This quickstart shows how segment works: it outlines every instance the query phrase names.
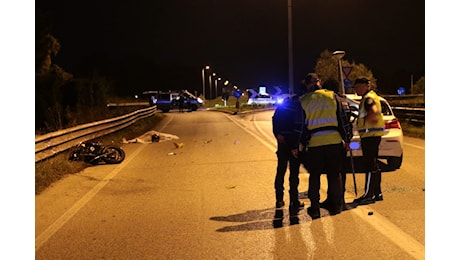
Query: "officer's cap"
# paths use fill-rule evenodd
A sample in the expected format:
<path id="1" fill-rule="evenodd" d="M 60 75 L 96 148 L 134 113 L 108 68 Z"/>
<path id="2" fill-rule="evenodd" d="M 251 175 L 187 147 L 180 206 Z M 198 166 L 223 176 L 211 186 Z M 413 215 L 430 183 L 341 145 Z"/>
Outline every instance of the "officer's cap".
<path id="1" fill-rule="evenodd" d="M 359 84 L 369 84 L 370 82 L 371 81 L 367 78 L 365 77 L 359 77 L 361 78 L 357 78 L 354 83 L 354 85 Z"/>

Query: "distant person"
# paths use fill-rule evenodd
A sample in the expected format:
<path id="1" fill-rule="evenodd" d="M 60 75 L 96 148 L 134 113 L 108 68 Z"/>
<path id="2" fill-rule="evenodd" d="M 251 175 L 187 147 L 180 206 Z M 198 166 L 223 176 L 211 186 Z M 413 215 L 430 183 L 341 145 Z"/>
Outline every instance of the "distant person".
<path id="1" fill-rule="evenodd" d="M 280 208 L 285 205 L 284 198 L 284 180 L 288 164 L 289 164 L 289 195 L 290 199 L 289 210 L 294 211 L 304 207 L 304 203 L 299 201 L 298 196 L 299 174 L 300 163 L 299 156 L 299 144 L 304 124 L 304 115 L 298 99 L 301 93 L 299 89 L 294 97 L 286 98 L 283 103 L 277 107 L 272 118 L 273 129 L 273 133 L 277 141 L 277 149 L 276 153 L 278 160 L 274 185 L 275 189 L 276 203 L 276 208 Z"/>
<path id="2" fill-rule="evenodd" d="M 179 112 L 184 112 L 184 105 L 185 99 L 183 94 L 180 94 L 179 99 Z"/>
<path id="3" fill-rule="evenodd" d="M 337 114 L 337 110 L 341 104 L 335 97 L 335 93 L 329 90 L 321 89 L 320 80 L 315 73 L 309 73 L 303 82 L 307 93 L 300 98 L 300 102 L 306 117 L 305 123 L 307 132 L 310 137 L 307 145 L 306 160 L 306 166 L 310 175 L 309 180 L 308 196 L 312 205 L 306 210 L 313 220 L 320 217 L 320 178 L 322 173 L 326 173 L 328 181 L 328 205 L 327 209 L 331 215 L 339 214 L 342 209 L 342 203 L 343 193 L 340 174 L 342 167 L 342 160 L 337 158 L 343 158 L 343 140 L 341 135 L 340 124 L 341 119 Z"/>
<path id="4" fill-rule="evenodd" d="M 349 148 L 348 146 L 353 136 L 352 114 L 351 108 L 346 99 L 345 95 L 340 93 L 340 87 L 339 82 L 333 79 L 329 79 L 322 84 L 322 88 L 330 90 L 335 93 L 338 100 L 342 105 L 338 107 L 337 114 L 341 121 L 339 125 L 341 126 L 339 129 L 341 133 L 342 137 L 344 141 L 344 146 L 342 151 L 343 155 L 340 159 L 339 157 L 338 160 L 342 160 L 342 167 L 340 172 L 342 184 L 342 190 L 343 194 L 342 199 L 342 210 L 346 210 L 346 203 L 344 198 L 344 194 L 346 190 L 346 175 L 345 162 Z M 327 199 L 319 204 L 323 208 L 327 208 L 331 207 L 331 201 Z M 328 198 L 329 196 L 329 189 L 328 191 Z"/>
<path id="5" fill-rule="evenodd" d="M 359 112 L 357 122 L 357 128 L 360 136 L 365 170 L 366 170 L 365 191 L 362 196 L 353 201 L 359 205 L 365 205 L 373 203 L 383 200 L 383 197 L 381 189 L 381 171 L 378 164 L 379 145 L 381 141 L 381 137 L 384 135 L 385 125 L 383 118 L 382 110 L 379 96 L 374 91 L 370 89 L 370 80 L 365 77 L 361 77 L 355 80 L 354 87 L 356 94 L 362 97 L 359 107 Z"/>

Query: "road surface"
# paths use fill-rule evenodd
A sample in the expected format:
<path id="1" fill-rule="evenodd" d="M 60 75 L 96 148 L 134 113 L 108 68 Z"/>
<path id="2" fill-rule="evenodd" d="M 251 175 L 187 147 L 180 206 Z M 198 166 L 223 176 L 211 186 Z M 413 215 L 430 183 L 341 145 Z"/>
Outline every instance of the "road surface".
<path id="1" fill-rule="evenodd" d="M 296 215 L 290 215 L 287 208 L 276 212 L 273 183 L 276 169 L 276 144 L 271 131 L 271 118 L 273 111 L 236 115 L 207 111 L 198 111 L 189 113 L 172 112 L 153 130 L 178 136 L 180 139 L 147 144 L 123 144 L 127 157 L 120 165 L 102 165 L 91 167 L 78 174 L 68 176 L 54 184 L 36 198 L 36 259 L 410 259 L 425 259 L 425 203 L 424 140 L 405 137 L 404 158 L 401 169 L 383 173 L 382 188 L 385 201 L 348 210 L 334 216 L 329 216 L 327 210 L 321 209 L 322 218 L 313 220 L 302 210 Z M 346 201 L 350 202 L 355 198 L 351 174 L 348 173 Z M 299 191 L 306 191 L 308 184 L 308 173 L 301 168 Z M 357 174 L 358 195 L 363 194 L 364 174 Z M 327 186 L 326 178 L 322 176 L 322 199 L 324 199 Z M 182 148 L 176 148 L 174 142 L 184 144 Z M 303 199 L 307 207 L 310 200 Z M 289 199 L 286 191 L 285 200 Z"/>

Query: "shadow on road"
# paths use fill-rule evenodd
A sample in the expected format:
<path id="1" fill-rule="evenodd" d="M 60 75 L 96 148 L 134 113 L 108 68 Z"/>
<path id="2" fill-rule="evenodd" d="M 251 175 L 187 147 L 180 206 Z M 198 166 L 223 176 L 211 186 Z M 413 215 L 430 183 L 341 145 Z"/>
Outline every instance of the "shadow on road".
<path id="1" fill-rule="evenodd" d="M 228 222 L 246 222 L 242 224 L 226 226 L 215 230 L 219 232 L 250 231 L 255 230 L 263 230 L 280 228 L 304 223 L 313 221 L 312 219 L 306 212 L 306 208 L 295 211 L 291 211 L 287 208 L 280 209 L 272 208 L 266 208 L 268 209 L 252 210 L 232 215 L 211 217 L 210 220 Z M 325 217 L 330 216 L 329 212 L 321 207 L 321 217 Z M 351 209 L 356 207 L 357 205 L 347 204 L 347 208 Z"/>

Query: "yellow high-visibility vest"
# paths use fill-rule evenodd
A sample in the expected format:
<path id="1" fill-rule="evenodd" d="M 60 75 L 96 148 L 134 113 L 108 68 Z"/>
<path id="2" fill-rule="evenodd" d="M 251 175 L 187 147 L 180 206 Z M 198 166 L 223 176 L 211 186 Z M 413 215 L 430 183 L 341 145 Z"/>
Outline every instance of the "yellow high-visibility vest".
<path id="1" fill-rule="evenodd" d="M 381 103 L 378 95 L 374 91 L 370 90 L 362 98 L 359 108 L 359 113 L 357 121 L 357 128 L 361 138 L 375 136 L 384 136 L 385 125 L 384 121 L 381 107 Z M 367 113 L 364 106 L 364 103 L 367 98 L 373 99 L 376 106 L 378 112 L 376 116 L 377 122 L 375 123 L 371 123 L 365 120 Z"/>
<path id="2" fill-rule="evenodd" d="M 308 147 L 313 147 L 341 143 L 342 139 L 337 129 L 338 124 L 337 115 L 337 105 L 333 90 L 332 91 L 324 89 L 320 89 L 313 92 L 305 94 L 300 100 L 302 107 L 305 112 L 307 128 L 310 132 L 312 132 Z M 324 130 L 316 131 L 314 130 L 320 128 L 327 128 Z"/>

